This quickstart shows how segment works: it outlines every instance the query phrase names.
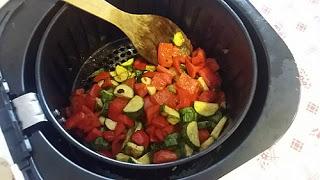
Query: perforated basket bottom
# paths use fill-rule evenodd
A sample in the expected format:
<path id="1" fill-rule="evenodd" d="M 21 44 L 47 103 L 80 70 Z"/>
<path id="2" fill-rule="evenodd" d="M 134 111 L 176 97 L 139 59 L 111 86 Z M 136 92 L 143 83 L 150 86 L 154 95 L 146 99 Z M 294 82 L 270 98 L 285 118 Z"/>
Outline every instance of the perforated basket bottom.
<path id="1" fill-rule="evenodd" d="M 118 65 L 124 62 L 129 59 L 137 56 L 137 52 L 133 45 L 132 44 L 127 38 L 122 38 L 124 39 L 119 39 L 119 40 L 108 43 L 96 51 L 84 62 L 79 71 L 74 82 L 73 86 L 73 90 L 79 87 L 83 87 L 86 88 L 90 86 L 90 82 L 88 78 L 93 72 L 101 68 L 104 68 L 111 71 L 115 69 L 116 65 Z"/>

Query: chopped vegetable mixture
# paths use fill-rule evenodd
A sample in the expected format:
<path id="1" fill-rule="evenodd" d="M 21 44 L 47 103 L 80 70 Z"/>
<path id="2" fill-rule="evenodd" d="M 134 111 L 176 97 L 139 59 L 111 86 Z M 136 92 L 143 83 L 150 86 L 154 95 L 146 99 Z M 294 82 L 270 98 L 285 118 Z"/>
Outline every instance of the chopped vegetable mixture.
<path id="1" fill-rule="evenodd" d="M 94 83 L 89 90 L 77 89 L 70 98 L 71 104 L 66 110 L 67 120 L 64 127 L 82 138 L 86 145 L 105 156 L 121 161 L 139 164 L 162 163 L 174 161 L 194 154 L 209 147 L 219 137 L 228 118 L 224 115 L 225 99 L 224 92 L 220 89 L 221 81 L 218 71 L 219 66 L 215 59 L 206 57 L 205 51 L 198 47 L 191 55 L 184 54 L 182 45 L 184 41 L 183 37 L 178 32 L 173 38 L 173 43 L 160 43 L 158 49 L 158 66 L 148 64 L 142 57 L 132 58 L 117 66 L 113 72 L 102 68 L 93 73 L 90 77 Z"/>

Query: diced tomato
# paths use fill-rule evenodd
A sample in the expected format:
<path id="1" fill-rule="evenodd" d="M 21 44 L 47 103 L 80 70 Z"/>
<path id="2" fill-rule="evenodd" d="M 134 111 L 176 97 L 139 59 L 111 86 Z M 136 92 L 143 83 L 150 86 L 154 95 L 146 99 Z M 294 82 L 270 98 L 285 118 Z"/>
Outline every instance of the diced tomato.
<path id="1" fill-rule="evenodd" d="M 153 163 L 157 163 L 156 164 L 160 163 L 164 163 L 174 161 L 178 159 L 178 156 L 173 152 L 169 150 L 160 150 L 156 152 L 153 155 Z"/>
<path id="2" fill-rule="evenodd" d="M 121 151 L 123 142 L 125 138 L 125 135 L 123 134 L 120 135 L 115 137 L 114 141 L 113 141 L 111 146 L 112 152 L 112 154 L 113 156 L 117 154 Z"/>
<path id="3" fill-rule="evenodd" d="M 113 141 L 115 137 L 115 135 L 114 131 L 109 131 L 111 130 L 107 131 L 104 131 L 103 134 L 104 139 L 109 142 Z"/>
<path id="4" fill-rule="evenodd" d="M 157 90 L 161 90 L 165 88 L 168 85 L 172 83 L 172 78 L 174 77 L 166 73 L 156 73 L 152 79 L 152 85 L 156 87 Z"/>
<path id="5" fill-rule="evenodd" d="M 101 90 L 102 90 L 100 86 L 98 84 L 94 84 L 89 91 L 89 93 L 88 94 L 93 97 L 94 97 L 94 98 L 99 96 Z"/>
<path id="6" fill-rule="evenodd" d="M 152 133 L 153 135 L 156 128 L 153 126 L 151 125 L 146 128 L 146 132 L 151 138 Z"/>
<path id="7" fill-rule="evenodd" d="M 156 129 L 154 134 L 159 141 L 162 142 L 163 142 L 165 138 L 165 134 L 163 133 L 161 129 Z"/>
<path id="8" fill-rule="evenodd" d="M 145 111 L 150 107 L 154 105 L 158 105 L 157 104 L 152 102 L 151 100 L 151 96 L 146 96 L 144 99 L 144 109 Z"/>
<path id="9" fill-rule="evenodd" d="M 131 137 L 131 140 L 138 145 L 141 145 L 145 147 L 146 148 L 148 147 L 149 143 L 150 139 L 149 141 L 149 137 L 143 130 L 139 130 L 139 131 L 134 132 Z"/>
<path id="10" fill-rule="evenodd" d="M 133 89 L 134 87 L 135 82 L 135 78 L 130 78 L 128 79 L 123 83 L 127 85 Z"/>
<path id="11" fill-rule="evenodd" d="M 88 94 L 88 96 L 87 94 L 85 98 L 86 102 L 86 106 L 92 111 L 94 111 L 96 104 L 96 98 L 91 96 L 91 95 Z"/>
<path id="12" fill-rule="evenodd" d="M 114 120 L 123 124 L 127 127 L 129 128 L 134 126 L 134 121 L 128 117 L 129 116 L 123 114 L 119 114 L 117 118 L 114 119 Z"/>
<path id="13" fill-rule="evenodd" d="M 199 72 L 199 75 L 204 79 L 209 88 L 213 88 L 217 87 L 221 85 L 221 79 L 218 73 L 212 71 L 207 67 L 202 68 Z"/>
<path id="14" fill-rule="evenodd" d="M 93 81 L 97 83 L 98 82 L 102 80 L 104 80 L 110 78 L 110 76 L 109 72 L 103 71 L 104 72 L 100 72 L 97 76 L 95 76 Z"/>
<path id="15" fill-rule="evenodd" d="M 157 92 L 157 93 L 151 96 L 151 101 L 161 105 L 165 104 L 171 107 L 171 108 L 175 108 L 177 104 L 177 99 L 175 94 L 170 92 L 168 89 L 164 89 Z"/>
<path id="16" fill-rule="evenodd" d="M 104 88 L 112 87 L 113 85 L 110 78 L 106 78 L 104 81 L 104 82 L 101 87 Z"/>
<path id="17" fill-rule="evenodd" d="M 153 78 L 156 73 L 157 72 L 153 72 L 149 71 L 144 73 L 143 72 L 142 77 L 146 77 Z"/>
<path id="18" fill-rule="evenodd" d="M 210 102 L 215 102 L 217 94 L 216 96 L 216 92 L 209 90 L 207 91 L 203 91 L 200 95 L 198 99 L 199 101 Z"/>
<path id="19" fill-rule="evenodd" d="M 77 124 L 77 128 L 81 129 L 85 132 L 89 132 L 90 131 L 94 128 L 100 127 L 100 123 L 98 117 L 98 116 L 91 111 L 87 106 L 82 106 L 82 111 L 85 115 L 85 117 Z"/>
<path id="20" fill-rule="evenodd" d="M 178 57 L 174 57 L 173 60 L 173 66 L 179 74 L 183 73 L 182 69 L 180 67 L 180 63 L 181 65 L 182 61 L 185 61 L 185 58 L 182 56 L 176 56 Z"/>
<path id="21" fill-rule="evenodd" d="M 147 63 L 146 62 L 144 59 L 140 58 L 136 58 L 133 64 L 133 67 L 138 70 L 145 70 L 146 68 Z"/>
<path id="22" fill-rule="evenodd" d="M 206 129 L 199 129 L 198 133 L 199 137 L 200 143 L 202 143 L 208 139 L 210 135 L 208 130 Z"/>
<path id="23" fill-rule="evenodd" d="M 148 124 L 152 123 L 152 121 L 155 117 L 159 115 L 160 111 L 160 105 L 153 105 L 151 106 L 145 110 L 146 115 Z"/>
<path id="24" fill-rule="evenodd" d="M 172 59 L 173 51 L 173 47 L 174 47 L 172 43 L 160 43 L 158 49 L 158 62 L 161 66 L 166 67 L 171 67 L 173 62 Z"/>
<path id="25" fill-rule="evenodd" d="M 77 127 L 78 124 L 85 118 L 85 114 L 83 112 L 79 112 L 75 114 L 74 114 L 66 120 L 65 124 L 65 128 L 68 129 L 72 129 L 76 127 Z"/>
<path id="26" fill-rule="evenodd" d="M 155 127 L 160 128 L 164 128 L 168 126 L 169 126 L 169 124 L 167 120 L 165 119 L 166 118 L 160 115 L 156 116 L 152 121 L 152 123 Z"/>
<path id="27" fill-rule="evenodd" d="M 176 84 L 179 88 L 181 88 L 185 90 L 191 94 L 195 94 L 199 93 L 200 89 L 200 86 L 197 80 L 193 79 L 189 76 L 183 73 L 179 78 Z"/>
<path id="28" fill-rule="evenodd" d="M 173 48 L 172 56 L 173 58 L 179 56 L 183 56 L 183 54 L 181 50 L 179 50 L 181 49 L 175 46 Z"/>
<path id="29" fill-rule="evenodd" d="M 127 104 L 129 101 L 128 99 L 120 97 L 115 98 L 109 105 L 108 112 L 108 117 L 111 119 L 116 119 L 119 114 L 121 114 L 124 108 Z"/>
<path id="30" fill-rule="evenodd" d="M 147 90 L 147 86 L 145 84 L 141 83 L 138 83 L 134 85 L 134 89 L 135 93 L 141 97 L 142 97 L 146 96 L 148 92 Z"/>
<path id="31" fill-rule="evenodd" d="M 107 157 L 112 158 L 113 158 L 113 156 L 112 152 L 111 152 L 108 150 L 102 150 L 98 151 L 101 152 L 99 153 Z"/>
<path id="32" fill-rule="evenodd" d="M 204 64 L 205 60 L 206 60 L 206 56 L 204 50 L 200 48 L 196 49 L 192 54 L 192 61 L 191 59 L 192 64 L 197 65 Z"/>
<path id="33" fill-rule="evenodd" d="M 102 132 L 96 128 L 95 128 L 91 130 L 84 139 L 86 142 L 90 142 L 94 141 L 97 137 L 101 137 L 102 136 Z"/>
<path id="34" fill-rule="evenodd" d="M 187 90 L 180 88 L 177 86 L 176 89 L 178 96 L 178 105 L 175 107 L 178 109 L 184 108 L 192 105 L 193 101 L 195 101 L 198 97 L 198 93 L 194 93 L 192 94 Z"/>
<path id="35" fill-rule="evenodd" d="M 217 59 L 211 58 L 207 58 L 206 63 L 206 65 L 205 66 L 209 68 L 212 72 L 214 72 L 218 71 L 220 67 L 216 60 Z"/>
<path id="36" fill-rule="evenodd" d="M 166 134 L 166 135 L 170 134 L 174 132 L 174 126 L 170 125 L 166 126 L 163 130 L 163 132 L 167 133 Z"/>
<path id="37" fill-rule="evenodd" d="M 157 71 L 163 73 L 165 73 L 173 77 L 174 76 L 176 75 L 174 74 L 168 69 L 160 65 L 157 66 Z"/>
<path id="38" fill-rule="evenodd" d="M 76 95 L 72 96 L 70 102 L 71 100 L 71 105 L 72 113 L 76 113 L 81 111 L 83 105 L 86 105 L 86 95 L 84 94 L 78 94 L 80 95 Z"/>
<path id="39" fill-rule="evenodd" d="M 204 63 L 195 65 L 191 63 L 189 59 L 186 59 L 186 68 L 189 76 L 193 78 L 195 78 L 197 74 L 200 70 L 201 69 L 203 68 L 205 64 Z"/>
<path id="40" fill-rule="evenodd" d="M 82 88 L 78 88 L 80 89 L 76 89 L 74 93 L 74 95 L 81 95 L 85 93 L 85 90 Z"/>
<path id="41" fill-rule="evenodd" d="M 114 131 L 114 134 L 116 137 L 124 133 L 125 129 L 126 129 L 124 124 L 119 122 L 118 122 Z"/>

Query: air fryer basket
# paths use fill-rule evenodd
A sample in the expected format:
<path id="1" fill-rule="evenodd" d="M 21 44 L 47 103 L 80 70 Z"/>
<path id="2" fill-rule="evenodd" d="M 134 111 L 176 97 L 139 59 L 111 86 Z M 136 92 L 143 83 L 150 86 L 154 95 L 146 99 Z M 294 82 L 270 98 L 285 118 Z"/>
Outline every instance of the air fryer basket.
<path id="1" fill-rule="evenodd" d="M 226 93 L 228 108 L 231 118 L 227 126 L 219 139 L 210 148 L 191 157 L 173 162 L 160 165 L 148 165 L 148 167 L 160 167 L 176 165 L 201 156 L 219 146 L 224 140 L 230 136 L 242 121 L 248 109 L 252 99 L 255 88 L 257 72 L 255 53 L 249 36 L 245 28 L 240 20 L 234 12 L 230 9 L 226 3 L 221 0 L 212 1 L 210 0 L 205 0 L 200 3 L 190 0 L 179 0 L 171 1 L 167 0 L 157 1 L 151 1 L 133 0 L 129 1 L 121 0 L 108 1 L 123 10 L 133 13 L 149 13 L 161 15 L 169 18 L 179 25 L 189 37 L 195 47 L 202 47 L 207 53 L 207 57 L 216 57 L 221 67 L 220 71 L 223 81 L 223 88 Z M 88 154 L 99 159 L 112 164 L 130 167 L 138 167 L 142 165 L 134 165 L 120 162 L 107 158 L 89 149 L 80 143 L 67 132 L 63 128 L 52 112 L 56 109 L 61 109 L 67 106 L 74 82 L 78 79 L 75 86 L 82 85 L 81 80 L 85 80 L 85 74 L 89 74 L 98 68 L 97 64 L 101 63 L 106 66 L 113 65 L 118 62 L 122 58 L 116 59 L 108 57 L 108 53 L 96 53 L 93 58 L 91 56 L 95 51 L 103 46 L 108 47 L 108 43 L 114 42 L 125 37 L 123 33 L 114 26 L 82 11 L 73 7 L 64 5 L 51 21 L 43 37 L 39 48 L 36 65 L 37 89 L 40 95 L 40 101 L 48 118 L 51 122 L 68 141 Z M 98 61 L 88 68 L 81 68 L 84 63 L 87 59 L 90 61 Z M 80 69 L 84 72 L 78 76 Z"/>

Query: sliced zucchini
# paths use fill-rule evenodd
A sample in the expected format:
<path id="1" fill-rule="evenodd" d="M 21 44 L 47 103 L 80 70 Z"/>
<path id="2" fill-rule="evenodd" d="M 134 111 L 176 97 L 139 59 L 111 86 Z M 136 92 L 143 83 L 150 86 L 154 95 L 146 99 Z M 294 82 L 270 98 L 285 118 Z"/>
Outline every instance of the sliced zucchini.
<path id="1" fill-rule="evenodd" d="M 150 85 L 152 80 L 150 79 L 152 78 L 146 77 L 142 77 L 141 80 L 142 83 L 146 85 Z"/>
<path id="2" fill-rule="evenodd" d="M 111 80 L 112 85 L 114 86 L 118 86 L 119 84 L 117 81 L 113 80 Z"/>
<path id="3" fill-rule="evenodd" d="M 107 128 L 111 130 L 115 130 L 115 128 L 117 124 L 117 122 L 112 120 L 108 118 L 105 118 L 105 122 L 104 123 Z"/>
<path id="4" fill-rule="evenodd" d="M 151 160 L 150 162 L 150 153 L 146 153 L 146 154 L 139 158 L 138 161 L 142 164 L 150 164 Z"/>
<path id="5" fill-rule="evenodd" d="M 185 157 L 186 155 L 187 157 L 192 155 L 193 154 L 193 150 L 188 144 L 184 144 Z"/>
<path id="6" fill-rule="evenodd" d="M 112 100 L 114 96 L 113 93 L 106 90 L 102 90 L 101 92 L 100 90 L 100 94 L 102 103 L 104 103 L 108 102 Z"/>
<path id="7" fill-rule="evenodd" d="M 185 41 L 184 37 L 183 36 L 182 32 L 178 32 L 174 34 L 173 41 L 174 44 L 179 47 L 182 46 Z"/>
<path id="8" fill-rule="evenodd" d="M 118 153 L 116 156 L 116 160 L 124 162 L 128 162 L 130 157 L 130 156 L 127 155 L 123 153 Z"/>
<path id="9" fill-rule="evenodd" d="M 103 103 L 101 99 L 100 98 L 96 98 L 96 106 L 99 110 L 100 109 L 103 107 Z"/>
<path id="10" fill-rule="evenodd" d="M 167 86 L 169 92 L 176 93 L 176 91 L 175 86 L 171 84 L 172 85 Z"/>
<path id="11" fill-rule="evenodd" d="M 180 116 L 179 112 L 174 109 L 169 107 L 170 106 L 164 105 L 163 105 L 161 109 L 162 109 L 161 115 L 162 113 L 162 115 L 167 117 L 167 121 L 171 124 L 174 125 L 180 122 Z"/>
<path id="12" fill-rule="evenodd" d="M 122 66 L 131 66 L 133 64 L 134 60 L 134 58 L 131 58 L 125 62 L 120 65 Z"/>
<path id="13" fill-rule="evenodd" d="M 130 128 L 127 133 L 124 141 L 122 145 L 122 149 L 126 146 L 130 139 L 134 131 L 134 128 Z"/>
<path id="14" fill-rule="evenodd" d="M 134 96 L 134 92 L 132 88 L 125 84 L 122 84 L 118 86 L 114 89 L 114 95 L 120 97 L 133 98 Z"/>
<path id="15" fill-rule="evenodd" d="M 208 91 L 209 89 L 206 83 L 203 78 L 204 77 L 200 77 L 199 76 L 198 81 L 203 91 Z"/>
<path id="16" fill-rule="evenodd" d="M 182 109 L 178 112 L 180 112 L 182 121 L 186 123 L 193 121 L 197 121 L 198 117 L 196 112 L 195 111 L 192 107 L 187 107 Z"/>
<path id="17" fill-rule="evenodd" d="M 222 131 L 223 128 L 227 120 L 227 118 L 225 115 L 218 123 L 211 133 L 211 136 L 215 139 L 217 139 Z"/>
<path id="18" fill-rule="evenodd" d="M 152 65 L 146 65 L 146 68 L 144 68 L 148 71 L 154 72 L 156 70 L 156 66 Z"/>
<path id="19" fill-rule="evenodd" d="M 194 108 L 196 112 L 203 116 L 207 116 L 205 117 L 211 116 L 215 114 L 219 108 L 219 105 L 216 103 L 211 103 L 199 101 L 195 101 L 194 104 Z"/>
<path id="20" fill-rule="evenodd" d="M 197 148 L 200 147 L 200 143 L 199 139 L 198 130 L 197 122 L 195 121 L 191 121 L 193 122 L 188 123 L 186 126 L 185 132 L 187 137 L 187 139 L 191 144 L 193 146 Z"/>
<path id="21" fill-rule="evenodd" d="M 203 150 L 208 148 L 212 143 L 213 145 L 214 139 L 214 138 L 210 136 L 207 140 L 202 143 L 199 150 Z"/>
<path id="22" fill-rule="evenodd" d="M 97 83 L 99 87 L 102 87 L 103 83 L 104 85 L 104 80 L 101 80 Z"/>
<path id="23" fill-rule="evenodd" d="M 129 155 L 133 156 L 135 158 L 140 157 L 142 154 L 144 150 L 144 147 L 142 146 L 137 145 L 131 142 L 128 142 L 125 147 L 124 152 Z"/>
<path id="24" fill-rule="evenodd" d="M 124 114 L 125 114 L 130 118 L 133 120 L 137 121 L 141 120 L 142 117 L 144 113 L 144 109 L 142 107 L 141 109 L 135 112 L 124 112 Z"/>
<path id="25" fill-rule="evenodd" d="M 115 69 L 115 71 L 118 76 L 123 73 L 127 73 L 128 75 L 128 70 L 124 67 L 120 65 L 117 65 Z"/>
<path id="26" fill-rule="evenodd" d="M 125 107 L 123 110 L 123 111 L 127 113 L 136 112 L 142 109 L 144 105 L 144 101 L 143 98 L 137 95 L 135 95 L 129 102 Z"/>
<path id="27" fill-rule="evenodd" d="M 115 71 L 111 71 L 109 72 L 110 76 L 114 77 L 118 75 L 117 74 Z"/>
<path id="28" fill-rule="evenodd" d="M 156 88 L 153 86 L 147 86 L 147 90 L 149 95 L 154 95 L 156 92 Z"/>
<path id="29" fill-rule="evenodd" d="M 142 163 L 133 157 L 130 157 L 128 161 L 129 163 L 138 164 L 142 164 Z"/>
<path id="30" fill-rule="evenodd" d="M 134 129 L 135 132 L 142 129 L 143 127 L 142 123 L 137 121 L 135 123 L 135 131 Z"/>
<path id="31" fill-rule="evenodd" d="M 129 72 L 129 77 L 127 78 L 131 78 L 135 77 L 135 73 Z"/>
<path id="32" fill-rule="evenodd" d="M 179 135 L 178 133 L 174 133 L 170 134 L 165 138 L 164 145 L 167 147 L 175 146 L 178 145 L 178 141 Z"/>
<path id="33" fill-rule="evenodd" d="M 105 123 L 106 118 L 102 116 L 100 116 L 99 119 L 101 125 L 104 125 Z"/>
<path id="34" fill-rule="evenodd" d="M 123 72 L 123 73 L 116 75 L 118 76 L 113 77 L 115 81 L 119 82 L 123 82 L 127 80 L 129 77 L 129 75 L 128 70 L 127 72 Z"/>

